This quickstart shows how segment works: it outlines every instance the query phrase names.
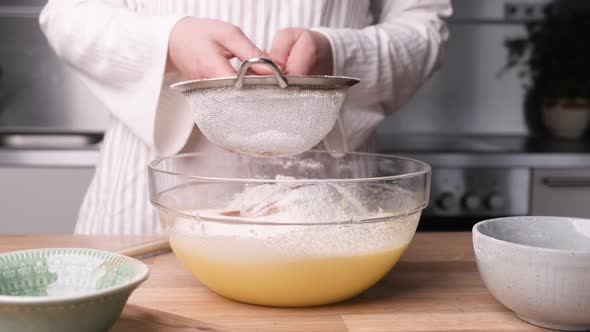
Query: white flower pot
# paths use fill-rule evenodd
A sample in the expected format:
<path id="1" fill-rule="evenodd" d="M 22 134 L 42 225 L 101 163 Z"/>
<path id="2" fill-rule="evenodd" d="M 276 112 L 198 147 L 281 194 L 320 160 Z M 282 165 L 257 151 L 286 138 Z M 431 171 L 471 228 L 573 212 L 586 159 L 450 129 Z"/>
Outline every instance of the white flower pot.
<path id="1" fill-rule="evenodd" d="M 578 99 L 576 100 L 561 100 L 551 103 L 546 103 L 543 107 L 543 120 L 545 125 L 554 137 L 565 139 L 576 139 L 581 137 L 587 129 L 590 118 L 590 102 L 585 99 Z"/>

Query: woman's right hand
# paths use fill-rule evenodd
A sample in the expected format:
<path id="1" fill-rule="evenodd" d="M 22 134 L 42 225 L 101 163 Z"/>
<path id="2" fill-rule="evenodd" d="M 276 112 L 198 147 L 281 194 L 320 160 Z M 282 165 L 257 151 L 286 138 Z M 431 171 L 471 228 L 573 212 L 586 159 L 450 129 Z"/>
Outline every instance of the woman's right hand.
<path id="1" fill-rule="evenodd" d="M 242 61 L 255 57 L 263 56 L 264 52 L 254 45 L 245 35 L 240 28 L 231 24 L 217 20 L 187 17 L 180 20 L 172 29 L 169 40 L 167 71 L 177 71 L 187 79 L 197 79 L 236 76 L 236 72 L 228 60 L 235 57 Z M 269 74 L 268 68 L 253 66 L 252 70 L 258 74 Z"/>

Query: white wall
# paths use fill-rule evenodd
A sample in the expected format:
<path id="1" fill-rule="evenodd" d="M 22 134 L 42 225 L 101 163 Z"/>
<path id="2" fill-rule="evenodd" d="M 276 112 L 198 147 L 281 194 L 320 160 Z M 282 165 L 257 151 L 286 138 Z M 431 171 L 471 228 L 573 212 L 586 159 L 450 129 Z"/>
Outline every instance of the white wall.
<path id="1" fill-rule="evenodd" d="M 498 74 L 505 64 L 507 53 L 503 44 L 506 38 L 520 36 L 525 33 L 524 25 L 516 20 L 510 21 L 504 17 L 504 7 L 506 3 L 523 3 L 523 1 L 453 0 L 455 14 L 450 24 L 451 35 L 447 49 L 444 66 L 418 93 L 411 102 L 385 121 L 379 129 L 380 133 L 461 134 L 510 134 L 523 135 L 528 133 L 523 110 L 524 91 L 515 71 L 511 71 L 500 77 Z M 547 2 L 541 0 L 537 3 Z"/>

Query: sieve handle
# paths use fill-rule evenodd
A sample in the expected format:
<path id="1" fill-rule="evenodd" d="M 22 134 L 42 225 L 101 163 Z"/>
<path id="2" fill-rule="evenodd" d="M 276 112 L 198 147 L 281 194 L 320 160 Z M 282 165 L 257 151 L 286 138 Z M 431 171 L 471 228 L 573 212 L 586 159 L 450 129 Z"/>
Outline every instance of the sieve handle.
<path id="1" fill-rule="evenodd" d="M 236 81 L 233 88 L 242 88 L 243 84 L 243 80 L 249 67 L 254 64 L 260 64 L 268 66 L 273 72 L 277 80 L 279 87 L 284 88 L 288 86 L 286 79 L 281 72 L 278 66 L 271 60 L 267 58 L 260 57 L 258 58 L 252 58 L 245 61 L 241 64 Z"/>

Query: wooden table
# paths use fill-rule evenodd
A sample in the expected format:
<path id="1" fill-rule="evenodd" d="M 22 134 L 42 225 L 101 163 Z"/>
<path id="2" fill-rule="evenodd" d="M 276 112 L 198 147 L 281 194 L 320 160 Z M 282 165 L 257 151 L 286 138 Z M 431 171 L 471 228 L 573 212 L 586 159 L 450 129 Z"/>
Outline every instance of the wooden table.
<path id="1" fill-rule="evenodd" d="M 186 271 L 171 253 L 143 260 L 150 266 L 151 276 L 131 297 L 129 303 L 185 317 L 166 316 L 158 317 L 157 311 L 133 312 L 137 308 L 129 305 L 122 321 L 115 326 L 114 331 L 134 330 L 133 324 L 143 320 L 153 320 L 147 328 L 136 327 L 142 332 L 163 331 L 310 331 L 537 331 L 547 331 L 522 322 L 499 303 L 488 293 L 479 276 L 474 258 L 470 233 L 418 233 L 407 252 L 399 263 L 380 283 L 357 298 L 340 304 L 321 307 L 291 309 L 262 307 L 234 302 L 215 295 L 196 280 Z M 113 250 L 151 239 L 146 237 L 32 236 L 0 236 L 0 252 L 29 248 L 82 246 L 108 250 Z"/>

